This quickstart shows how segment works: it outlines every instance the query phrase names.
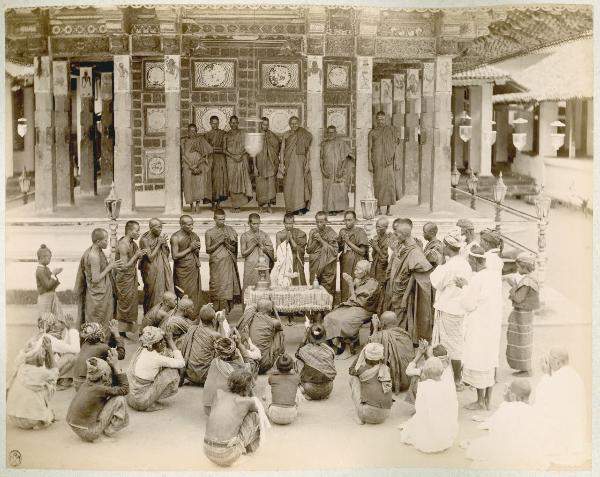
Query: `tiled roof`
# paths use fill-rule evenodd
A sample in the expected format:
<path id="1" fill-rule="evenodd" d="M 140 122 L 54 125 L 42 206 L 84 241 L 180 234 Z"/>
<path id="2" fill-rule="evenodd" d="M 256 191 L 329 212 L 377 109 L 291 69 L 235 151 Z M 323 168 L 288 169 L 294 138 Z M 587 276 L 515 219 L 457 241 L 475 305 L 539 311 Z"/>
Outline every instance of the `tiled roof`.
<path id="1" fill-rule="evenodd" d="M 465 84 L 472 80 L 489 80 L 501 84 L 511 80 L 512 78 L 507 72 L 495 67 L 488 65 L 482 65 L 465 71 L 454 73 L 452 77 L 454 86 L 459 82 Z"/>

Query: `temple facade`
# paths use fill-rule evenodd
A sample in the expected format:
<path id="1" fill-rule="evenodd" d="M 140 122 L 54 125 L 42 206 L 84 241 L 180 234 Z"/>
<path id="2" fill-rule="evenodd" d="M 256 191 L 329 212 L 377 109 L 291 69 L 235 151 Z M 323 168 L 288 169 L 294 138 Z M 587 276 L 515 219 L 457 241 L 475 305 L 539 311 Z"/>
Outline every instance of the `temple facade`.
<path id="1" fill-rule="evenodd" d="M 388 123 L 400 128 L 403 139 L 397 150 L 396 179 L 401 196 L 413 196 L 432 211 L 444 210 L 450 198 L 453 71 L 464 70 L 516 52 L 510 42 L 501 46 L 493 40 L 508 35 L 500 27 L 512 14 L 509 9 L 394 9 L 312 6 L 201 6 L 137 6 L 22 8 L 6 10 L 7 120 L 16 132 L 19 119 L 27 125 L 25 134 L 10 132 L 7 173 L 18 175 L 23 168 L 35 172 L 35 209 L 41 214 L 53 213 L 58 206 L 76 207 L 75 185 L 82 196 L 98 194 L 98 186 L 114 183 L 125 214 L 142 207 L 162 207 L 167 215 L 182 212 L 180 141 L 191 122 L 202 132 L 208 130 L 210 116 L 219 116 L 222 128 L 233 114 L 239 117 L 242 130 L 255 131 L 255 124 L 246 119 L 267 116 L 275 133 L 284 134 L 292 115 L 314 136 L 310 151 L 313 211 L 322 207 L 322 178 L 319 160 L 320 144 L 327 126 L 332 125 L 351 143 L 356 168 L 351 190 L 356 210 L 361 211 L 361 199 L 372 197 L 372 183 L 367 164 L 367 136 L 378 110 L 385 112 Z M 576 18 L 582 12 L 568 7 L 551 7 L 555 10 L 528 11 L 517 18 L 541 16 Z M 582 21 L 562 36 L 568 36 L 590 27 Z M 488 169 L 489 158 L 476 158 L 481 171 Z"/>

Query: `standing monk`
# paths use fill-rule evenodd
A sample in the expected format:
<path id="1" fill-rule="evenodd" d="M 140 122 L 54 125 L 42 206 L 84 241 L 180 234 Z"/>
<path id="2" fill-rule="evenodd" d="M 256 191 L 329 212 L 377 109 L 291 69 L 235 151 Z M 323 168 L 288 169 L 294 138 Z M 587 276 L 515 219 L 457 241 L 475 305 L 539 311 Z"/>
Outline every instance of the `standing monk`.
<path id="1" fill-rule="evenodd" d="M 421 249 L 411 234 L 411 225 L 404 221 L 399 221 L 395 230 L 399 243 L 390 265 L 390 275 L 386 287 L 383 311 L 393 311 L 399 318 L 399 326 L 409 332 L 415 344 L 421 339 L 431 340 L 432 326 L 432 308 L 431 285 L 429 278 L 429 273 L 432 267 L 423 254 Z"/>
<path id="2" fill-rule="evenodd" d="M 363 228 L 355 227 L 356 215 L 353 210 L 347 210 L 344 215 L 345 228 L 341 229 L 338 238 L 339 247 L 341 252 L 339 256 L 340 270 L 340 277 L 344 274 L 348 274 L 354 279 L 354 274 L 357 263 L 362 260 L 368 260 L 368 253 L 369 243 L 367 235 Z M 341 280 L 341 301 L 344 302 L 350 297 L 350 288 L 347 280 Z"/>
<path id="3" fill-rule="evenodd" d="M 214 219 L 216 226 L 208 230 L 205 235 L 206 249 L 209 256 L 210 280 L 209 285 L 211 301 L 214 305 L 217 311 L 224 310 L 229 312 L 235 301 L 239 302 L 241 295 L 241 289 L 237 264 L 237 234 L 232 227 L 225 225 L 225 213 L 221 208 L 214 211 Z"/>
<path id="4" fill-rule="evenodd" d="M 147 250 L 141 250 L 135 242 L 140 237 L 140 227 L 138 221 L 128 221 L 125 226 L 125 236 L 119 240 L 116 255 L 116 260 L 123 260 L 124 266 L 116 271 L 115 276 L 117 296 L 117 319 L 119 323 L 119 335 L 126 337 L 126 331 L 132 331 L 133 325 L 137 324 L 138 312 L 138 293 L 137 262 L 143 255 L 147 254 Z"/>
<path id="5" fill-rule="evenodd" d="M 284 134 L 281 151 L 280 171 L 284 178 L 284 193 L 286 212 L 290 212 L 304 214 L 308 210 L 311 197 L 311 190 L 312 184 L 311 179 L 309 151 L 310 145 L 312 141 L 312 135 L 305 129 L 299 126 L 299 118 L 294 116 L 289 119 L 290 130 Z"/>
<path id="6" fill-rule="evenodd" d="M 304 258 L 307 242 L 307 237 L 305 232 L 298 228 L 294 228 L 295 220 L 293 213 L 286 213 L 283 219 L 284 225 L 284 229 L 276 233 L 276 248 L 278 255 L 276 260 L 283 260 L 279 253 L 283 251 L 283 247 L 279 246 L 283 244 L 289 245 L 293 257 L 293 272 L 297 272 L 298 276 L 292 279 L 292 285 L 307 285 L 304 266 Z"/>
<path id="7" fill-rule="evenodd" d="M 351 157 L 351 151 L 350 146 L 347 141 L 337 137 L 337 131 L 335 126 L 329 126 L 327 129 L 327 138 L 322 142 L 321 149 L 320 162 L 323 179 L 323 205 L 325 212 L 329 212 L 330 215 L 334 215 L 338 212 L 348 209 L 349 203 L 348 195 L 349 185 Z"/>
<path id="8" fill-rule="evenodd" d="M 264 256 L 266 258 L 270 268 L 274 265 L 274 252 L 272 243 L 268 235 L 264 232 L 259 230 L 260 226 L 260 216 L 255 213 L 251 213 L 248 218 L 250 230 L 242 234 L 240 238 L 241 255 L 245 259 L 244 266 L 243 291 L 248 286 L 255 286 L 258 280 L 258 273 L 257 268 L 260 256 Z"/>
<path id="9" fill-rule="evenodd" d="M 380 206 L 386 206 L 386 214 L 390 216 L 390 206 L 394 204 L 398 198 L 396 190 L 395 171 L 400 167 L 395 158 L 396 147 L 400 142 L 400 135 L 398 129 L 392 126 L 385 126 L 385 113 L 379 112 L 376 116 L 376 126 L 368 133 L 368 166 L 369 172 L 373 173 L 373 180 L 375 197 L 378 201 L 377 214 L 381 213 Z"/>
<path id="10" fill-rule="evenodd" d="M 212 146 L 212 171 L 212 192 L 213 208 L 218 207 L 221 202 L 227 199 L 228 193 L 228 182 L 226 158 L 223 152 L 223 146 L 225 131 L 219 129 L 219 118 L 216 116 L 210 116 L 210 122 L 211 130 L 204 135 L 209 144 Z"/>
<path id="11" fill-rule="evenodd" d="M 336 273 L 336 263 L 338 251 L 338 238 L 336 233 L 328 224 L 328 215 L 323 211 L 319 211 L 315 217 L 317 228 L 310 230 L 307 251 L 309 255 L 309 268 L 310 276 L 309 281 L 312 283 L 315 278 L 326 290 L 335 299 Z"/>
<path id="12" fill-rule="evenodd" d="M 244 140 L 242 132 L 238 129 L 239 121 L 236 115 L 230 117 L 229 123 L 231 130 L 225 134 L 223 143 L 224 151 L 227 161 L 227 173 L 229 188 L 229 193 L 233 208 L 233 212 L 239 212 L 240 207 L 251 201 L 253 195 L 250 174 L 248 168 L 248 155 L 244 148 Z"/>
<path id="13" fill-rule="evenodd" d="M 425 246 L 423 251 L 427 259 L 434 268 L 444 263 L 444 244 L 437 238 L 438 228 L 436 224 L 432 222 L 427 222 L 423 227 L 423 237 L 427 243 Z"/>
<path id="14" fill-rule="evenodd" d="M 269 119 L 264 116 L 261 120 L 261 129 L 264 135 L 264 143 L 261 152 L 256 156 L 254 169 L 256 176 L 256 196 L 259 207 L 259 211 L 263 212 L 266 205 L 268 213 L 272 213 L 271 205 L 276 203 L 276 194 L 277 190 L 276 183 L 276 175 L 279 168 L 279 155 L 281 146 L 281 142 L 278 136 L 269 130 Z"/>
<path id="15" fill-rule="evenodd" d="M 149 230 L 142 235 L 140 239 L 140 248 L 150 251 L 146 255 L 141 258 L 139 265 L 144 286 L 144 296 L 143 305 L 144 315 L 154 306 L 162 301 L 165 292 L 174 292 L 173 277 L 169 259 L 170 249 L 168 245 L 168 238 L 166 234 L 162 234 L 162 229 L 163 225 L 159 218 L 152 218 L 149 222 Z"/>
<path id="16" fill-rule="evenodd" d="M 389 220 L 385 217 L 380 217 L 376 223 L 376 236 L 368 241 L 372 249 L 372 253 L 371 276 L 381 284 L 385 283 L 386 277 L 386 272 L 388 267 L 389 253 L 389 249 L 391 244 L 392 234 L 388 232 Z"/>
<path id="17" fill-rule="evenodd" d="M 183 289 L 183 295 L 187 295 L 194 303 L 194 316 L 197 316 L 201 306 L 201 283 L 199 251 L 201 247 L 201 240 L 199 236 L 193 232 L 193 218 L 188 215 L 182 215 L 179 221 L 180 225 L 180 229 L 171 236 L 171 247 L 174 264 L 173 271 L 174 286 Z"/>
<path id="18" fill-rule="evenodd" d="M 80 261 L 73 293 L 78 297 L 78 323 L 74 326 L 78 329 L 83 322 L 98 322 L 106 329 L 108 329 L 110 320 L 114 319 L 114 292 L 115 288 L 112 270 L 124 264 L 120 259 L 109 264 L 103 251 L 108 245 L 108 233 L 105 229 L 97 228 L 92 231 L 92 246 L 85 251 Z"/>
<path id="19" fill-rule="evenodd" d="M 205 201 L 211 202 L 212 196 L 212 176 L 211 172 L 212 166 L 211 162 L 212 158 L 212 147 L 205 138 L 197 134 L 197 128 L 195 124 L 188 125 L 188 137 L 181 140 L 181 157 L 183 177 L 183 186 L 185 202 L 190 203 L 190 210 L 194 212 L 198 212 L 199 204 Z"/>

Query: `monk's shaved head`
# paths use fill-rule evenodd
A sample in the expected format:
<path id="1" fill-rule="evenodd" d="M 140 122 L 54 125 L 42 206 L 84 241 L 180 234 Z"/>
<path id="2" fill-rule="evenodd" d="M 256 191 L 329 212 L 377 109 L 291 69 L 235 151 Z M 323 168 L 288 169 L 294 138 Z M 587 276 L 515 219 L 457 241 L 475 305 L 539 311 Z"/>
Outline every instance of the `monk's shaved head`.
<path id="1" fill-rule="evenodd" d="M 387 217 L 380 217 L 377 221 L 376 223 L 376 227 L 382 227 L 387 228 L 389 225 L 389 221 Z"/>
<path id="2" fill-rule="evenodd" d="M 180 225 L 184 225 L 188 223 L 193 222 L 193 218 L 189 215 L 182 215 L 179 220 Z"/>
<path id="3" fill-rule="evenodd" d="M 432 222 L 427 222 L 423 227 L 423 231 L 426 232 L 430 232 L 435 235 L 438 231 L 438 228 L 436 224 Z"/>
<path id="4" fill-rule="evenodd" d="M 516 379 L 511 382 L 509 389 L 514 396 L 516 401 L 527 402 L 531 394 L 531 385 L 527 379 Z"/>
<path id="5" fill-rule="evenodd" d="M 149 227 L 151 227 L 152 229 L 153 226 L 162 225 L 162 221 L 160 219 L 156 218 L 151 218 L 149 222 Z"/>
<path id="6" fill-rule="evenodd" d="M 272 311 L 273 307 L 271 300 L 264 298 L 258 300 L 257 305 L 257 310 L 260 312 L 265 313 L 269 313 Z"/>
<path id="7" fill-rule="evenodd" d="M 550 364 L 552 370 L 555 371 L 569 364 L 569 354 L 565 347 L 560 346 L 556 346 L 551 348 L 549 352 Z"/>
<path id="8" fill-rule="evenodd" d="M 405 222 L 399 222 L 395 228 L 395 229 L 398 234 L 401 234 L 406 238 L 411 235 L 412 230 L 412 226 L 408 224 Z"/>
<path id="9" fill-rule="evenodd" d="M 386 329 L 392 328 L 398 326 L 398 318 L 396 314 L 392 311 L 385 311 L 381 316 L 381 321 L 385 330 Z"/>
<path id="10" fill-rule="evenodd" d="M 173 308 L 177 305 L 177 298 L 174 292 L 166 291 L 163 295 L 163 303 Z"/>

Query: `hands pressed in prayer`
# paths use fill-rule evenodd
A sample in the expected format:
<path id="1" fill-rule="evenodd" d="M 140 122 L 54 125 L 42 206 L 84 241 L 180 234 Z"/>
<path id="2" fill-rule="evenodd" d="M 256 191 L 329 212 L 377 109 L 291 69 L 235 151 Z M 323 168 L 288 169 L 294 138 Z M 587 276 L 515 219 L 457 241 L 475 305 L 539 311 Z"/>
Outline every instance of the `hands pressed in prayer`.
<path id="1" fill-rule="evenodd" d="M 455 285 L 460 288 L 462 288 L 468 284 L 468 282 L 465 278 L 461 277 L 457 277 L 455 280 Z"/>
<path id="2" fill-rule="evenodd" d="M 380 320 L 378 316 L 374 314 L 371 320 L 373 328 L 373 331 L 378 331 L 379 329 L 380 324 Z"/>
<path id="3" fill-rule="evenodd" d="M 50 337 L 46 335 L 44 335 L 42 339 L 42 345 L 43 349 L 47 351 L 51 351 L 52 345 L 52 343 Z"/>
<path id="4" fill-rule="evenodd" d="M 201 247 L 201 242 L 199 241 L 193 241 L 190 246 L 191 249 L 195 251 L 200 249 Z"/>
<path id="5" fill-rule="evenodd" d="M 118 321 L 113 319 L 109 321 L 109 330 L 113 335 L 114 336 L 118 336 L 119 334 Z"/>
<path id="6" fill-rule="evenodd" d="M 75 322 L 74 318 L 71 314 L 67 313 L 65 313 L 65 323 L 67 328 L 70 329 L 74 328 L 75 324 Z"/>
<path id="7" fill-rule="evenodd" d="M 345 273 L 342 273 L 342 277 L 345 281 L 349 283 L 353 282 L 353 278 L 347 273 L 343 272 Z"/>
<path id="8" fill-rule="evenodd" d="M 106 360 L 109 365 L 114 369 L 118 364 L 118 354 L 116 349 L 110 348 L 109 349 L 107 353 L 107 358 Z"/>
<path id="9" fill-rule="evenodd" d="M 55 276 L 60 274 L 63 270 L 63 268 L 56 268 L 52 270 L 52 274 L 55 275 Z"/>
<path id="10" fill-rule="evenodd" d="M 163 234 L 158 237 L 158 241 L 160 245 L 164 245 L 168 244 L 169 237 L 165 234 Z"/>
<path id="11" fill-rule="evenodd" d="M 216 318 L 218 322 L 218 323 L 222 323 L 225 319 L 226 318 L 225 311 L 221 310 L 217 312 L 216 313 Z"/>

